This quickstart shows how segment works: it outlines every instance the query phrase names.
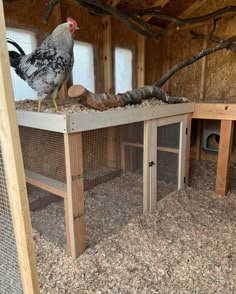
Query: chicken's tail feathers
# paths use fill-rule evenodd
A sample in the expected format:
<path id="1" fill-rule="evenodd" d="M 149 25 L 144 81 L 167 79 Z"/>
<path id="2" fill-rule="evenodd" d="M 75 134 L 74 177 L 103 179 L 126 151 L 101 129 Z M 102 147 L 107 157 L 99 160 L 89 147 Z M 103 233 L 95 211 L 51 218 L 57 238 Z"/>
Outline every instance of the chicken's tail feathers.
<path id="1" fill-rule="evenodd" d="M 19 51 L 20 55 L 26 55 L 24 51 L 19 44 L 18 44 L 13 40 L 9 38 L 7 38 L 7 42 L 12 45 Z M 15 51 L 11 51 L 9 52 L 13 52 Z"/>
<path id="2" fill-rule="evenodd" d="M 18 67 L 20 58 L 23 56 L 18 53 L 19 52 L 13 51 L 8 51 L 9 55 L 10 63 L 11 67 L 15 68 L 16 69 Z"/>

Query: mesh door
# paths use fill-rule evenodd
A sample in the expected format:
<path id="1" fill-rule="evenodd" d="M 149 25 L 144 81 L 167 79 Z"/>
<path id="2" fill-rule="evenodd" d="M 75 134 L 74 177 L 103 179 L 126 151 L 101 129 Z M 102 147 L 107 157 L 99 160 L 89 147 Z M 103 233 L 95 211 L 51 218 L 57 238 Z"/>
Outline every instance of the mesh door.
<path id="1" fill-rule="evenodd" d="M 9 202 L 9 198 L 6 183 L 4 165 L 2 156 L 1 145 L 0 147 L 0 293 L 2 294 L 23 293 L 21 282 L 21 278 L 19 270 L 18 259 L 16 247 L 15 237 L 13 228 L 11 212 Z"/>
<path id="2" fill-rule="evenodd" d="M 180 123 L 174 123 L 167 125 L 161 126 L 157 128 L 157 200 L 161 199 L 168 194 L 178 189 L 178 175 L 179 155 L 180 133 Z"/>

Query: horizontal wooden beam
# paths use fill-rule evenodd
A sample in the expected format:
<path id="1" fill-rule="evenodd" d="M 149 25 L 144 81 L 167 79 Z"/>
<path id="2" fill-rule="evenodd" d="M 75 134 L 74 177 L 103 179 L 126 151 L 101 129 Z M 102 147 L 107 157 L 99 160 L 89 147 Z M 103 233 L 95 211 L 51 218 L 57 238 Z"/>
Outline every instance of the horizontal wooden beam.
<path id="1" fill-rule="evenodd" d="M 179 104 L 158 105 L 147 107 L 120 109 L 122 110 L 109 110 L 101 112 L 100 111 L 89 113 L 84 113 L 77 115 L 72 113 L 68 122 L 68 132 L 70 133 L 102 128 L 131 123 L 160 118 L 175 116 L 179 115 L 193 112 L 194 108 L 194 103 L 183 103 Z"/>
<path id="2" fill-rule="evenodd" d="M 184 19 L 189 17 L 202 6 L 208 2 L 210 0 L 198 0 L 196 1 L 190 6 L 185 10 L 177 17 L 179 17 Z"/>
<path id="3" fill-rule="evenodd" d="M 162 151 L 172 153 L 178 154 L 179 153 L 179 149 L 166 147 L 157 146 L 157 151 Z M 125 146 L 135 147 L 142 148 L 143 148 L 143 144 L 130 142 L 122 142 L 121 144 Z"/>
<path id="4" fill-rule="evenodd" d="M 191 17 L 194 13 L 196 11 L 208 1 L 209 0 L 197 0 L 190 6 L 179 15 L 178 16 L 179 18 L 184 19 Z M 196 24 L 191 24 L 178 28 L 181 30 L 188 30 L 204 25 L 203 23 L 198 23 Z M 171 24 L 167 27 L 171 30 L 176 30 L 175 25 L 173 24 Z"/>
<path id="5" fill-rule="evenodd" d="M 147 107 L 126 108 L 92 112 L 87 113 L 85 112 L 74 114 L 63 115 L 50 113 L 45 113 L 26 111 L 17 111 L 17 118 L 19 126 L 23 126 L 64 133 L 72 133 L 101 128 L 136 122 L 141 121 L 172 116 L 193 112 L 194 108 L 194 103 L 182 103 L 180 104 L 172 104 L 158 105 Z"/>
<path id="6" fill-rule="evenodd" d="M 236 120 L 236 104 L 231 104 L 215 103 L 217 104 L 211 103 L 196 103 L 195 106 L 194 111 L 192 115 L 192 118 L 197 119 L 209 119 L 220 120 L 224 119 L 225 120 Z"/>
<path id="7" fill-rule="evenodd" d="M 67 185 L 64 183 L 58 181 L 39 174 L 31 171 L 29 170 L 25 170 L 26 180 L 26 182 L 35 186 L 42 189 L 61 197 L 65 198 L 67 194 Z"/>

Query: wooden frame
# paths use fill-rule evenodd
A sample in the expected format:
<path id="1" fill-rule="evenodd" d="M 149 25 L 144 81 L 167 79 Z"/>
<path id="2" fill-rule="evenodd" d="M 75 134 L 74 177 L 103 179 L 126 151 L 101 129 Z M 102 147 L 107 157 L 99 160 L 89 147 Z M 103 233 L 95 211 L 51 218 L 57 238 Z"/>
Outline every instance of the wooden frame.
<path id="1" fill-rule="evenodd" d="M 236 121 L 236 104 L 218 103 L 196 103 L 194 111 L 192 114 L 192 118 L 199 119 L 199 125 L 203 124 L 202 120 L 221 120 L 220 146 L 219 147 L 217 169 L 217 173 L 215 190 L 216 194 L 223 196 L 227 194 L 228 190 L 228 180 L 229 162 L 232 146 L 233 121 Z M 201 143 L 199 143 L 197 158 L 200 159 L 200 155 Z M 198 134 L 199 139 L 201 134 Z"/>
<path id="2" fill-rule="evenodd" d="M 147 121 L 170 117 L 170 121 L 172 116 L 180 115 L 193 112 L 194 108 L 194 103 L 185 103 L 183 104 L 157 105 L 153 107 L 133 108 L 124 109 L 121 111 L 116 109 L 99 112 L 72 114 L 65 115 L 22 111 L 17 111 L 18 125 L 23 126 L 57 132 L 64 134 L 64 139 L 66 159 L 66 163 L 67 183 L 65 184 L 43 176 L 27 171 L 27 181 L 32 184 L 64 198 L 65 216 L 67 243 L 67 252 L 74 258 L 78 257 L 85 249 L 85 229 L 84 198 L 83 166 L 82 157 L 82 132 L 85 131 L 104 128 L 110 128 L 108 142 L 109 146 L 114 145 L 113 131 L 110 127 L 143 121 L 146 125 L 144 149 L 146 163 L 149 156 L 149 147 L 154 144 L 155 139 L 150 139 L 148 134 L 149 124 Z M 155 167 L 151 174 L 148 166 L 144 170 L 144 211 L 146 212 L 154 209 L 156 204 L 155 179 Z M 114 155 L 108 154 L 108 160 L 111 164 L 115 164 Z M 124 153 L 121 157 L 121 165 L 124 169 Z M 76 164 L 80 161 L 80 165 Z M 152 147 L 153 151 L 156 148 Z"/>
<path id="3" fill-rule="evenodd" d="M 149 120 L 144 122 L 144 139 L 143 162 L 143 212 L 146 213 L 152 211 L 156 209 L 156 201 L 157 203 L 156 194 L 157 196 L 156 187 L 156 167 L 155 162 L 156 162 L 155 158 L 156 150 L 156 140 L 155 123 L 153 120 Z"/>
<path id="4" fill-rule="evenodd" d="M 186 115 L 178 115 L 180 116 L 176 116 L 167 118 L 161 118 L 163 119 L 156 120 L 156 126 L 155 124 L 158 133 L 158 127 L 169 125 L 177 123 L 180 123 L 180 128 L 179 147 L 178 151 L 179 149 L 178 155 L 179 153 L 178 160 L 178 183 L 177 187 L 180 191 L 180 189 L 184 189 L 185 185 L 185 170 L 186 172 L 185 165 L 186 151 L 187 135 L 186 130 L 187 126 L 187 122 L 188 116 Z M 171 149 L 167 152 L 175 153 L 177 152 L 173 151 L 177 149 Z M 155 158 L 155 162 L 157 161 Z"/>
<path id="5" fill-rule="evenodd" d="M 14 230 L 20 271 L 24 293 L 39 293 L 39 289 L 32 235 L 32 231 L 26 185 L 22 156 L 16 117 L 14 100 L 10 74 L 10 67 L 6 41 L 6 37 L 3 7 L 2 0 L 0 6 L 0 40 L 1 38 L 0 48 L 1 55 L 0 62 L 0 90 L 1 94 L 0 101 L 0 111 L 1 109 L 0 122 L 1 130 L 0 135 L 0 139 L 6 179 L 10 205 Z"/>
<path id="6" fill-rule="evenodd" d="M 194 119 L 205 119 L 224 120 L 236 120 L 236 104 L 216 103 L 196 103 L 194 107 L 194 111 L 192 117 Z"/>
<path id="7" fill-rule="evenodd" d="M 73 133 L 85 131 L 131 123 L 153 119 L 173 116 L 183 114 L 194 112 L 194 103 L 184 103 L 182 104 L 178 104 L 158 105 L 149 107 L 137 108 L 131 108 L 120 110 L 114 110 L 116 109 L 88 113 L 72 114 L 65 115 L 44 113 L 17 110 L 17 118 L 19 126 L 24 126 L 62 133 Z"/>

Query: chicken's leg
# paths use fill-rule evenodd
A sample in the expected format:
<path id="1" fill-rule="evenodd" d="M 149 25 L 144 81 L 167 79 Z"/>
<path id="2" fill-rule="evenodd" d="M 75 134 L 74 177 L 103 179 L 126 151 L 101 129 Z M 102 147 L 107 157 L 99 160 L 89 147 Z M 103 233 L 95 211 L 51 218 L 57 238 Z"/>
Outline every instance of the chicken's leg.
<path id="1" fill-rule="evenodd" d="M 40 112 L 41 111 L 42 101 L 44 99 L 38 98 L 38 112 Z"/>
<path id="2" fill-rule="evenodd" d="M 58 97 L 52 97 L 52 101 L 56 111 L 58 111 L 58 107 L 56 102 L 56 98 Z"/>

